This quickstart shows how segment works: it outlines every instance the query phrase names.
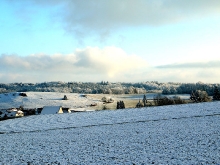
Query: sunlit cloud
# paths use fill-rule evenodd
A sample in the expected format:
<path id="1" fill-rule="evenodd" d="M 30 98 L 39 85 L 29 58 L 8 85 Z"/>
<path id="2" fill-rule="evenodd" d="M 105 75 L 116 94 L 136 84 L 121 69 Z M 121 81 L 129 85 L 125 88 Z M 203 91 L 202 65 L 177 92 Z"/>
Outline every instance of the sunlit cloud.
<path id="1" fill-rule="evenodd" d="M 165 82 L 173 81 L 178 82 L 197 82 L 199 81 L 216 83 L 220 81 L 220 74 L 219 69 L 220 65 L 220 61 L 216 61 L 189 63 L 174 64 L 152 67 L 143 59 L 136 55 L 128 54 L 120 48 L 116 47 L 106 47 L 102 49 L 97 47 L 89 47 L 82 49 L 76 49 L 73 53 L 64 55 L 65 54 L 56 54 L 52 55 L 40 54 L 34 54 L 29 56 L 5 55 L 0 56 L 0 82 L 32 82 L 55 81 L 82 81 L 87 82 L 89 81 L 98 82 L 102 80 L 106 80 L 116 82 L 128 82 L 153 81 L 155 80 Z"/>
<path id="2" fill-rule="evenodd" d="M 42 54 L 35 54 L 28 56 L 8 55 L 4 55 L 0 56 L 0 68 L 3 75 L 1 79 L 2 81 L 13 80 L 9 76 L 7 79 L 7 74 L 14 75 L 21 75 L 19 76 L 15 76 L 15 80 L 20 81 L 27 81 L 37 80 L 48 81 L 51 79 L 62 79 L 68 81 L 74 80 L 80 77 L 79 81 L 98 81 L 102 78 L 112 78 L 116 80 L 118 75 L 131 73 L 134 70 L 138 70 L 144 67 L 147 67 L 147 62 L 135 55 L 130 55 L 121 49 L 116 47 L 106 47 L 102 49 L 95 47 L 88 47 L 84 49 L 77 49 L 74 53 L 65 55 L 61 54 L 50 55 Z"/>

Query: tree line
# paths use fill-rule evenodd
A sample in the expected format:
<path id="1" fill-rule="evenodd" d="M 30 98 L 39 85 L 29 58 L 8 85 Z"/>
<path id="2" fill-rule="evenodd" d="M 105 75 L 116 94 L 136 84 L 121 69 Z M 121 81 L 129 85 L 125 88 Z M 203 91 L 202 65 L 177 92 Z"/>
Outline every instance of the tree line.
<path id="1" fill-rule="evenodd" d="M 197 90 L 206 91 L 209 95 L 213 95 L 215 87 L 220 88 L 220 84 L 208 84 L 200 82 L 196 83 L 179 83 L 171 82 L 163 83 L 156 81 L 149 81 L 136 83 L 118 82 L 113 83 L 106 81 L 96 82 L 98 83 L 92 82 L 63 82 L 59 81 L 57 82 L 53 82 L 31 83 L 12 83 L 6 84 L 0 83 L 0 93 L 17 92 L 26 92 L 30 91 L 37 92 L 51 92 L 74 93 L 97 94 L 142 94 L 152 92 L 160 93 L 165 94 L 191 94 L 191 92 Z"/>

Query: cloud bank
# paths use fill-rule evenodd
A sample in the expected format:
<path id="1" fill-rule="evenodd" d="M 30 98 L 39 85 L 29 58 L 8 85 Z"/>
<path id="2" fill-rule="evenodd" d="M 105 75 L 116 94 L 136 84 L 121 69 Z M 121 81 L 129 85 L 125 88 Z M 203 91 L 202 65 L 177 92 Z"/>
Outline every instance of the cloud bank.
<path id="1" fill-rule="evenodd" d="M 208 69 L 213 68 L 220 69 L 220 60 L 216 60 L 216 61 L 199 62 L 194 62 L 184 63 L 180 63 L 165 65 L 158 66 L 157 68 L 166 69 L 177 69 L 175 68 L 186 69 L 192 68 L 205 69 L 203 68 Z"/>
<path id="2" fill-rule="evenodd" d="M 178 63 L 166 65 L 163 65 L 155 67 L 155 70 L 160 71 L 162 71 L 166 77 L 154 77 L 157 79 L 161 79 L 162 81 L 167 80 L 165 81 L 176 80 L 180 82 L 195 82 L 200 81 L 210 83 L 219 83 L 220 81 L 220 71 L 219 73 L 220 65 L 220 59 L 216 59 L 215 61 L 209 61 L 203 62 L 205 61 L 197 62 L 192 62 Z"/>
<path id="3" fill-rule="evenodd" d="M 50 55 L 42 54 L 34 54 L 29 56 L 7 55 L 0 55 L 0 68 L 1 72 L 0 77 L 1 82 L 21 81 L 24 82 L 49 81 L 57 80 L 70 81 L 100 81 L 103 79 L 111 79 L 117 81 L 118 77 L 121 80 L 119 75 L 129 75 L 138 70 L 142 68 L 147 66 L 147 62 L 135 55 L 129 55 L 121 49 L 116 47 L 106 47 L 102 49 L 95 47 L 88 47 L 84 49 L 77 49 L 74 53 L 65 55 L 61 54 Z"/>
<path id="4" fill-rule="evenodd" d="M 95 82 L 99 82 L 103 80 L 113 82 L 129 82 L 152 81 L 157 81 L 168 82 L 172 81 L 177 82 L 197 82 L 199 81 L 211 83 L 216 83 L 220 82 L 220 74 L 219 70 L 220 64 L 220 60 L 213 61 L 189 63 L 174 64 L 152 67 L 144 60 L 138 56 L 126 53 L 125 51 L 117 47 L 106 47 L 102 48 L 94 47 L 89 47 L 82 49 L 76 49 L 72 54 L 56 54 L 52 55 L 40 54 L 35 54 L 27 56 L 9 55 L 0 55 L 0 82 L 4 83 L 17 82 L 33 82 L 56 81 L 63 81 L 67 82 L 72 81 Z"/>

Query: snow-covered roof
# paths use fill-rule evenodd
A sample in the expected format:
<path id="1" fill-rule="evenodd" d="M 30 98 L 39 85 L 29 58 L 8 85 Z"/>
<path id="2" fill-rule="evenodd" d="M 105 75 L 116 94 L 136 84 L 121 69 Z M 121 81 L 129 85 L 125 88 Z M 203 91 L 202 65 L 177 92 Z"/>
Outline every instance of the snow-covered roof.
<path id="1" fill-rule="evenodd" d="M 41 112 L 41 114 L 55 114 L 59 113 L 61 106 L 44 106 Z"/>

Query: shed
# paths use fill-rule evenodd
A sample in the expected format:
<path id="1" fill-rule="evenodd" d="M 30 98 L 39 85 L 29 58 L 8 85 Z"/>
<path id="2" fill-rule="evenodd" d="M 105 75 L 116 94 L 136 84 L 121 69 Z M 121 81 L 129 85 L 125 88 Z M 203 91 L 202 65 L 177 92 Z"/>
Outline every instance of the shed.
<path id="1" fill-rule="evenodd" d="M 63 113 L 63 111 L 61 106 L 44 106 L 41 112 L 42 115 L 47 114 L 54 114 Z"/>
<path id="2" fill-rule="evenodd" d="M 87 110 L 84 108 L 72 108 L 69 110 L 73 113 L 74 112 L 85 112 Z"/>

